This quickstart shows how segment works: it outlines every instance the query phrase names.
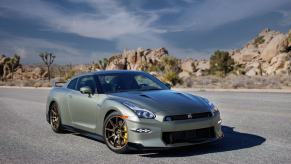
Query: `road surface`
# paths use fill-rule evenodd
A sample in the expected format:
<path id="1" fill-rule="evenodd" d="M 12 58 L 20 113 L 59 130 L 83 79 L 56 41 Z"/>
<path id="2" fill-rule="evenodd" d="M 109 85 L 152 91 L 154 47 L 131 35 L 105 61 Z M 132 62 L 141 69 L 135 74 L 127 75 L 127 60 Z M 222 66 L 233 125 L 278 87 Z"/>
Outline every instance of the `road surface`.
<path id="1" fill-rule="evenodd" d="M 106 163 L 183 163 L 250 163 L 291 163 L 291 93 L 255 93 L 223 92 L 190 92 L 192 93 L 206 97 L 213 101 L 219 106 L 223 121 L 223 130 L 225 134 L 225 138 L 219 142 L 213 144 L 166 151 L 150 151 L 133 153 L 125 155 L 115 154 L 108 149 L 105 144 L 89 138 L 76 134 L 57 134 L 53 132 L 45 119 L 45 103 L 48 90 L 42 89 L 32 89 L 0 88 L 0 163 L 99 163 L 97 164 Z"/>

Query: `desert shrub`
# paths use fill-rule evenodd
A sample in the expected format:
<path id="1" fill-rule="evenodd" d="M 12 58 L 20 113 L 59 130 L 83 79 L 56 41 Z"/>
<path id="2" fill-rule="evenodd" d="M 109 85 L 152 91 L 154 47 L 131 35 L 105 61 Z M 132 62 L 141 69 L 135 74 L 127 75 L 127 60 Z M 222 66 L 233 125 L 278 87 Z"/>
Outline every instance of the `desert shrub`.
<path id="1" fill-rule="evenodd" d="M 236 75 L 245 75 L 245 65 L 241 64 L 235 64 L 233 67 L 233 68 L 232 72 Z"/>
<path id="2" fill-rule="evenodd" d="M 215 75 L 223 77 L 228 73 L 232 71 L 233 69 L 234 64 L 234 60 L 231 57 L 228 52 L 224 51 L 221 51 L 217 50 L 210 58 L 210 73 L 213 75 Z"/>
<path id="3" fill-rule="evenodd" d="M 43 82 L 41 86 L 42 87 L 51 87 L 51 83 L 49 82 Z"/>
<path id="4" fill-rule="evenodd" d="M 67 80 L 74 76 L 76 73 L 76 71 L 72 69 L 71 69 L 67 72 L 66 72 L 65 76 L 65 80 Z"/>
<path id="5" fill-rule="evenodd" d="M 165 81 L 169 82 L 173 85 L 177 85 L 175 84 L 181 83 L 181 80 L 178 75 L 181 71 L 179 66 L 180 64 L 180 60 L 172 56 L 166 56 L 162 57 L 161 61 L 158 65 L 158 69 L 163 73 L 162 79 Z"/>
<path id="6" fill-rule="evenodd" d="M 279 89 L 290 88 L 291 84 L 291 77 L 287 75 L 262 76 L 252 76 L 252 77 L 244 75 L 237 76 L 233 74 L 230 74 L 223 78 L 218 76 L 214 76 L 208 75 L 210 76 L 188 77 L 188 78 L 183 80 L 183 81 L 184 82 L 179 85 L 175 85 L 178 87 L 186 87 L 199 88 L 203 89 L 204 88 L 215 88 L 236 89 Z"/>
<path id="7" fill-rule="evenodd" d="M 162 78 L 164 78 L 161 80 L 172 83 L 172 85 L 177 85 L 175 84 L 181 83 L 181 79 L 179 78 L 177 73 L 173 71 L 166 71 L 163 76 Z"/>
<path id="8" fill-rule="evenodd" d="M 5 82 L 1 81 L 0 82 L 0 86 L 5 86 Z"/>
<path id="9" fill-rule="evenodd" d="M 151 72 L 156 72 L 161 71 L 161 69 L 160 65 L 156 64 L 158 65 L 150 65 L 146 71 Z"/>
<path id="10" fill-rule="evenodd" d="M 20 86 L 24 87 L 28 87 L 35 86 L 33 85 L 37 82 L 33 80 L 24 80 L 20 82 Z"/>
<path id="11" fill-rule="evenodd" d="M 257 47 L 259 45 L 264 43 L 265 41 L 264 36 L 257 36 L 254 41 L 254 43 L 256 46 Z"/>
<path id="12" fill-rule="evenodd" d="M 193 81 L 192 77 L 189 77 L 183 80 L 183 85 L 181 86 L 186 87 L 188 88 L 193 87 Z"/>
<path id="13" fill-rule="evenodd" d="M 42 86 L 42 83 L 41 82 L 38 82 L 34 83 L 35 84 L 32 86 L 37 88 Z"/>
<path id="14" fill-rule="evenodd" d="M 165 56 L 163 57 L 162 58 L 160 64 L 161 71 L 162 70 L 170 71 L 168 70 L 175 71 L 177 73 L 181 72 L 180 71 L 180 66 L 179 68 L 180 62 L 180 60 L 172 56 Z"/>

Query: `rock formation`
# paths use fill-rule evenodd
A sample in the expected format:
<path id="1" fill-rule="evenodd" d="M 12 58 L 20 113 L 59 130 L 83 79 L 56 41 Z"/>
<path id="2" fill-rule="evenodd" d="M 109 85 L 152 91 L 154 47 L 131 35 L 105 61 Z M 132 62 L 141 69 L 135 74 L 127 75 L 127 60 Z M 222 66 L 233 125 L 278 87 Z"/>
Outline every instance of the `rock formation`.
<path id="1" fill-rule="evenodd" d="M 142 70 L 146 67 L 157 64 L 163 56 L 167 56 L 168 55 L 168 51 L 164 48 L 152 49 L 147 49 L 139 48 L 136 50 L 125 50 L 121 53 L 116 55 L 114 55 L 108 59 L 108 63 L 106 67 L 106 70 L 122 69 L 131 70 Z"/>
<path id="2" fill-rule="evenodd" d="M 262 75 L 291 74 L 291 31 L 287 34 L 285 34 L 268 29 L 264 29 L 258 36 L 253 39 L 242 48 L 237 50 L 231 51 L 230 53 L 235 62 L 244 66 L 244 70 L 245 74 L 249 76 Z"/>

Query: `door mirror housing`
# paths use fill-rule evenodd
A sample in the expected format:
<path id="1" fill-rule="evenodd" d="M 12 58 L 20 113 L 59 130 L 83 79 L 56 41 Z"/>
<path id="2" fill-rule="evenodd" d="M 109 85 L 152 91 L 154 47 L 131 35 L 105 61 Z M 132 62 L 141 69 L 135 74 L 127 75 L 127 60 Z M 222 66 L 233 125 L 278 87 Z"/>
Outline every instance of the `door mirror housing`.
<path id="1" fill-rule="evenodd" d="M 170 89 L 171 89 L 171 84 L 167 83 L 163 83 Z"/>
<path id="2" fill-rule="evenodd" d="M 92 91 L 90 87 L 84 86 L 86 87 L 81 87 L 80 90 L 81 93 L 84 94 L 89 94 L 87 95 L 91 96 L 93 92 Z"/>

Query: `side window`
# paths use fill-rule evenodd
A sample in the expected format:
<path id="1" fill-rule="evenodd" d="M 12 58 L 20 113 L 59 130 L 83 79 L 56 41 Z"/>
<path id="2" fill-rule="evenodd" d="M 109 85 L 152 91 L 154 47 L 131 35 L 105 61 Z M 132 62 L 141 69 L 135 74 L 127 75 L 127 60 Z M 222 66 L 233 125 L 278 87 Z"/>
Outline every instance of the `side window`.
<path id="1" fill-rule="evenodd" d="M 76 79 L 71 80 L 67 87 L 68 88 L 74 90 L 76 90 L 76 85 L 78 78 L 74 78 Z"/>
<path id="2" fill-rule="evenodd" d="M 81 87 L 87 87 L 91 88 L 92 92 L 95 93 L 96 93 L 96 83 L 93 76 L 82 76 L 84 77 L 80 77 L 77 85 L 77 90 L 80 90 Z"/>

